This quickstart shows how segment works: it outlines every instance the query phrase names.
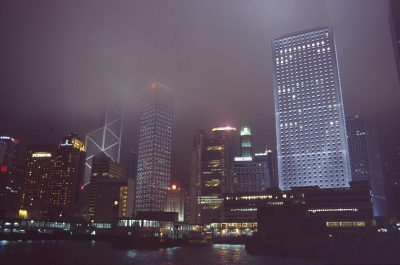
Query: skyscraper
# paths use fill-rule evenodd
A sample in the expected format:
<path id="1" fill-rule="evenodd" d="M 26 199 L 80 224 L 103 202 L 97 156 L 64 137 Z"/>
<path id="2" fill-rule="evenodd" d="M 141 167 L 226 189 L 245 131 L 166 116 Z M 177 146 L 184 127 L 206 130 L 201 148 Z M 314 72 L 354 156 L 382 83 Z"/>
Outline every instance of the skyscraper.
<path id="1" fill-rule="evenodd" d="M 390 0 L 389 5 L 389 24 L 392 37 L 392 41 L 394 52 L 395 59 L 397 67 L 398 77 L 400 82 L 400 1 L 396 0 Z"/>
<path id="2" fill-rule="evenodd" d="M 85 156 L 85 149 L 83 143 L 76 132 L 72 132 L 71 134 L 63 138 L 59 146 L 55 145 L 46 145 L 32 146 L 28 147 L 28 155 L 25 170 L 25 180 L 22 198 L 23 209 L 31 212 L 35 211 L 41 213 L 44 217 L 49 219 L 58 218 L 70 219 L 79 214 L 80 192 L 83 183 Z"/>
<path id="3" fill-rule="evenodd" d="M 90 183 L 90 190 L 87 220 L 92 222 L 92 220 L 97 221 L 95 218 L 103 219 L 98 217 L 104 216 L 104 213 L 100 214 L 101 215 L 96 214 L 96 202 L 99 206 L 100 210 L 104 204 L 101 201 L 100 205 L 98 199 L 98 189 L 99 183 L 101 179 L 113 179 L 120 180 L 123 176 L 123 170 L 122 165 L 113 161 L 108 155 L 103 152 L 100 152 L 93 157 L 92 163 Z M 110 199 L 110 203 L 112 203 L 113 199 L 119 198 L 118 197 Z M 113 185 L 107 184 L 111 187 Z M 119 194 L 119 188 L 117 192 Z M 111 208 L 108 209 L 111 211 Z"/>
<path id="4" fill-rule="evenodd" d="M 213 221 L 218 222 L 222 220 L 222 210 L 221 212 L 223 194 L 231 192 L 230 181 L 229 181 L 231 165 L 234 157 L 234 134 L 237 128 L 229 127 L 219 127 L 212 130 L 215 134 L 215 139 L 207 137 L 205 130 L 197 130 L 197 136 L 193 142 L 191 171 L 190 188 L 190 223 L 203 224 Z"/>
<path id="5" fill-rule="evenodd" d="M 252 146 L 252 142 L 251 125 L 241 125 L 240 136 L 241 143 L 240 147 L 241 157 L 250 157 L 253 155 Z"/>
<path id="6" fill-rule="evenodd" d="M 142 98 L 139 139 L 138 165 L 137 169 L 135 211 L 160 211 L 164 210 L 164 202 L 170 182 L 171 174 L 171 157 L 172 137 L 173 115 L 173 90 L 167 87 L 157 83 L 142 90 Z"/>
<path id="7" fill-rule="evenodd" d="M 86 139 L 85 143 L 87 155 L 86 154 L 86 159 L 85 176 L 84 181 L 85 185 L 89 183 L 90 179 L 92 159 L 94 155 L 102 152 L 111 158 L 115 162 L 119 163 L 121 142 L 122 122 L 123 113 L 122 112 L 122 106 L 121 102 L 117 101 L 109 101 L 105 113 L 104 125 L 98 129 L 86 135 Z"/>
<path id="8" fill-rule="evenodd" d="M 375 123 L 365 118 L 356 116 L 357 117 L 351 117 L 346 119 L 346 124 L 348 139 L 348 143 L 352 180 L 354 181 L 367 180 L 371 183 L 371 188 L 374 212 L 374 216 L 387 216 L 387 206 L 384 183 L 382 171 L 381 158 L 379 148 L 377 131 Z"/>
<path id="9" fill-rule="evenodd" d="M 317 28 L 283 36 L 273 41 L 272 47 L 276 128 L 277 134 L 279 187 L 283 190 L 287 190 L 292 187 L 309 186 L 318 186 L 322 188 L 347 187 L 351 179 L 341 89 L 334 42 L 333 31 L 329 28 Z"/>
<path id="10" fill-rule="evenodd" d="M 53 197 L 53 185 L 55 177 L 58 172 L 57 161 L 59 149 L 57 145 L 41 145 L 37 146 L 29 146 L 26 166 L 25 171 L 25 179 L 22 198 L 22 203 L 23 209 L 29 212 L 38 212 L 46 218 L 53 218 L 55 214 L 51 210 L 51 205 Z"/>

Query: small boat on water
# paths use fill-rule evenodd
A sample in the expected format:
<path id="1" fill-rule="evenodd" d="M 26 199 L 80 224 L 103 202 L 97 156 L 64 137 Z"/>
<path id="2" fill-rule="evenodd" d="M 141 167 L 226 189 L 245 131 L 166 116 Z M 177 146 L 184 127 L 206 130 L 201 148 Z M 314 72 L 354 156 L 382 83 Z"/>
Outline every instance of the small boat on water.
<path id="1" fill-rule="evenodd" d="M 198 232 L 192 231 L 188 233 L 187 238 L 187 242 L 189 246 L 208 246 L 212 245 L 212 238 L 211 233 L 205 232 Z"/>

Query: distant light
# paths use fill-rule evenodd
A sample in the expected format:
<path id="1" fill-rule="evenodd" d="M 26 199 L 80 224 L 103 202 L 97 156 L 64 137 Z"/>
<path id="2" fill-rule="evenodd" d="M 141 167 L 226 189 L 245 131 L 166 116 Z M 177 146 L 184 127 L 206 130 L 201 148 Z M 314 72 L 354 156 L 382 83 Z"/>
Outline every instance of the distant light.
<path id="1" fill-rule="evenodd" d="M 115 200 L 114 203 L 115 206 L 118 205 L 118 200 Z"/>
<path id="2" fill-rule="evenodd" d="M 7 172 L 8 168 L 6 165 L 2 165 L 4 166 L 1 166 L 1 171 L 2 173 Z"/>
<path id="3" fill-rule="evenodd" d="M 172 189 L 175 190 L 177 188 L 176 185 L 172 185 Z"/>
<path id="4" fill-rule="evenodd" d="M 81 190 L 84 190 L 84 185 L 82 185 L 81 188 Z"/>
<path id="5" fill-rule="evenodd" d="M 235 127 L 231 127 L 227 126 L 229 127 L 221 127 L 213 128 L 212 131 L 218 131 L 223 130 L 221 131 L 227 130 L 231 130 L 236 131 L 236 128 Z"/>
<path id="6" fill-rule="evenodd" d="M 153 89 L 155 89 L 157 86 L 158 85 L 154 84 L 150 87 Z"/>

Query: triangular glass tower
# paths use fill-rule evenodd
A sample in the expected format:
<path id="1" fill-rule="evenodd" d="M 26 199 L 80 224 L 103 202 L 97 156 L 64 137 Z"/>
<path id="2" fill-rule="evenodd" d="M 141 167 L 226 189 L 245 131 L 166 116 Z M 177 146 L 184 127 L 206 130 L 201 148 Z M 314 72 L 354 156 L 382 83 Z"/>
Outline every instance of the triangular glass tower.
<path id="1" fill-rule="evenodd" d="M 118 163 L 120 158 L 121 137 L 122 127 L 122 118 L 123 116 L 121 102 L 108 102 L 107 107 L 105 121 L 104 126 L 86 135 L 86 140 L 85 142 L 87 155 L 86 159 L 85 170 L 85 176 L 84 181 L 85 185 L 89 183 L 90 179 L 92 160 L 93 156 L 101 152 L 103 152 L 113 160 L 113 161 Z"/>

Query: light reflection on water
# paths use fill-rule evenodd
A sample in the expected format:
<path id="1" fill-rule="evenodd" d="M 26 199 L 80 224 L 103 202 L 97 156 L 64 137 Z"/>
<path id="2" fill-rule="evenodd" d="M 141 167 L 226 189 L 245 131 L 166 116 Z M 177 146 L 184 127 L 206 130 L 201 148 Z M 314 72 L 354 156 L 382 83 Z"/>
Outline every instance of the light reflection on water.
<path id="1" fill-rule="evenodd" d="M 116 264 L 120 265 L 129 264 L 142 264 L 146 265 L 155 264 L 167 265 L 184 264 L 198 265 L 235 264 L 244 264 L 261 265 L 269 264 L 273 265 L 288 264 L 321 264 L 321 262 L 291 258 L 256 256 L 247 253 L 243 245 L 216 245 L 205 247 L 181 247 L 153 250 L 121 249 L 115 249 L 109 242 L 59 241 L 0 241 L 0 260 L 5 260 L 1 264 L 65 264 L 94 264 L 98 265 L 107 264 Z"/>

